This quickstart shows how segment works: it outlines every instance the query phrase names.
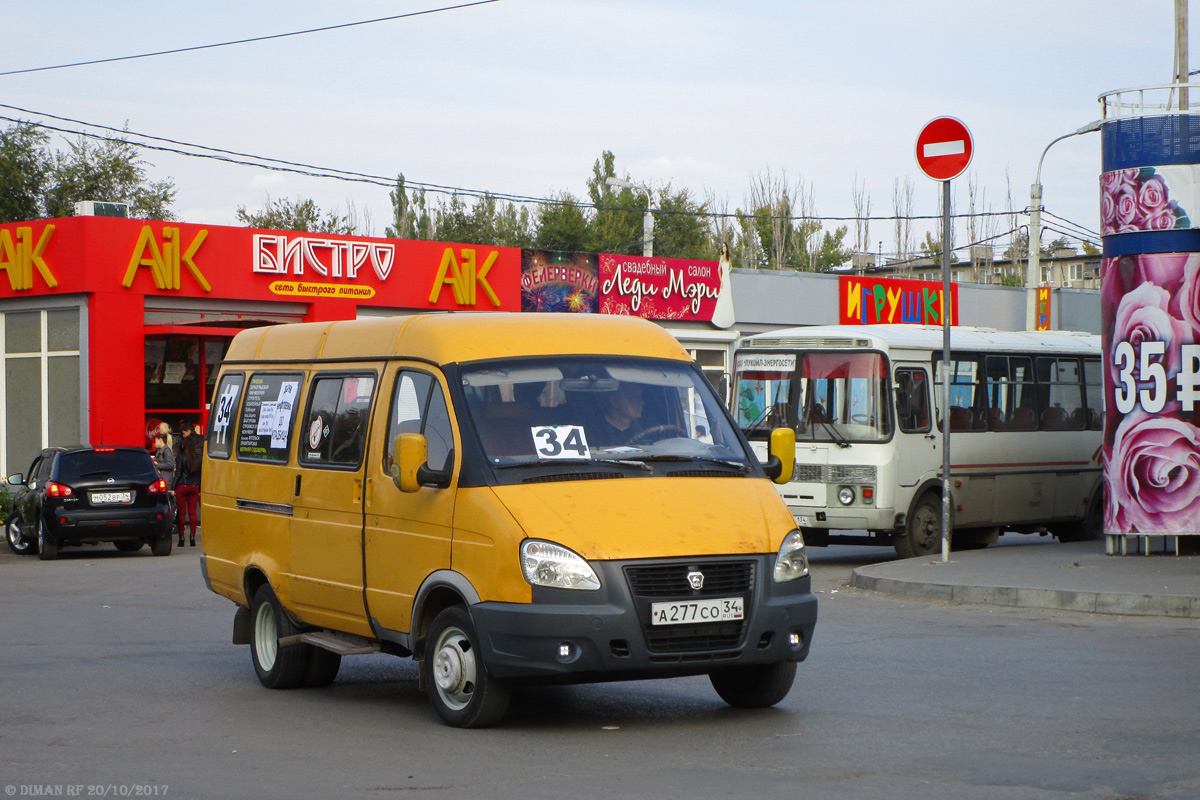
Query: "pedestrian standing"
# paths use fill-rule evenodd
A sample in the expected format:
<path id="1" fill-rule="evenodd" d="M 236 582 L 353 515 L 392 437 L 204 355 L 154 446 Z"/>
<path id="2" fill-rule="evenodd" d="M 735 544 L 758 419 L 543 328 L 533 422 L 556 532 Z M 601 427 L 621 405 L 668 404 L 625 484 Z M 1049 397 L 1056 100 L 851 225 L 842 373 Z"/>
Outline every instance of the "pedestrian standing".
<path id="1" fill-rule="evenodd" d="M 176 469 L 174 486 L 178 508 L 178 545 L 183 547 L 185 518 L 189 525 L 189 545 L 195 547 L 195 540 L 200 490 L 203 446 L 203 439 L 191 431 L 190 427 L 184 429 L 184 433 L 180 446 L 180 454 Z"/>
<path id="2" fill-rule="evenodd" d="M 176 461 L 174 453 L 168 442 L 166 434 L 160 432 L 155 435 L 153 457 L 155 465 L 160 475 L 165 481 L 169 488 L 173 485 L 176 466 Z"/>

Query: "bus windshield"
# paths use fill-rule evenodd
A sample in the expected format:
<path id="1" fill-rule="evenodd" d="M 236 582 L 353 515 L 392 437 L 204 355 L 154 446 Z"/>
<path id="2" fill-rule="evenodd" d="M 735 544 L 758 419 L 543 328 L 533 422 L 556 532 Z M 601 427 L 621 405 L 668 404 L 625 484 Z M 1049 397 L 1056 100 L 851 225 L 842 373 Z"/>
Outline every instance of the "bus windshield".
<path id="1" fill-rule="evenodd" d="M 776 427 L 791 427 L 801 439 L 841 443 L 883 441 L 891 436 L 893 424 L 887 388 L 888 367 L 882 353 L 822 351 L 794 354 L 741 353 L 737 361 L 736 420 L 749 437 L 760 438 Z"/>

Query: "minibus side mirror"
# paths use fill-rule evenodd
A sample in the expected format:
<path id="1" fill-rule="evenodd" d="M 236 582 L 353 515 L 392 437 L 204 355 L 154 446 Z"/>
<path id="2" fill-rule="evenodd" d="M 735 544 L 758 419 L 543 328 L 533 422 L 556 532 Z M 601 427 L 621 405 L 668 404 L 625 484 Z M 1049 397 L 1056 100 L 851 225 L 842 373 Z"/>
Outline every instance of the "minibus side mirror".
<path id="1" fill-rule="evenodd" d="M 418 469 L 426 464 L 428 448 L 426 437 L 418 433 L 402 433 L 396 437 L 393 450 L 395 458 L 390 470 L 395 484 L 402 492 L 411 493 L 418 491 L 421 487 L 418 478 Z"/>
<path id="2" fill-rule="evenodd" d="M 389 471 L 395 484 L 402 492 L 409 493 L 417 492 L 422 486 L 430 485 L 445 489 L 450 483 L 450 470 L 435 470 L 428 467 L 428 442 L 424 435 L 417 433 L 402 433 L 395 438 L 393 449 L 395 458 Z"/>
<path id="3" fill-rule="evenodd" d="M 24 485 L 25 482 L 23 473 L 17 473 L 5 478 L 5 482 L 15 486 Z"/>
<path id="4" fill-rule="evenodd" d="M 795 462 L 795 432 L 790 428 L 775 428 L 770 434 L 768 459 L 764 466 L 764 470 L 769 478 L 777 484 L 786 484 L 792 480 Z"/>

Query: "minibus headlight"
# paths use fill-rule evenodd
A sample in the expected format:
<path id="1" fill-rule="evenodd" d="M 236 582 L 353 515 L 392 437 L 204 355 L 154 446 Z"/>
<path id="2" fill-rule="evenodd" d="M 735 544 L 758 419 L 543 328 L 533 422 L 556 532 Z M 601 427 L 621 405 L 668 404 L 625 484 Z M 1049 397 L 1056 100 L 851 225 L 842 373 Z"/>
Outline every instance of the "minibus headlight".
<path id="1" fill-rule="evenodd" d="M 532 585 L 566 589 L 595 590 L 600 589 L 600 582 L 595 572 L 585 559 L 569 549 L 553 543 L 539 540 L 527 539 L 520 546 L 520 560 L 525 579 Z"/>
<path id="2" fill-rule="evenodd" d="M 778 553 L 773 572 L 773 578 L 776 583 L 782 583 L 803 577 L 809 573 L 808 559 L 802 533 L 798 530 L 794 530 L 785 537 Z"/>
<path id="3" fill-rule="evenodd" d="M 844 505 L 849 505 L 853 503 L 855 499 L 855 493 L 853 487 L 843 486 L 838 491 L 838 500 Z"/>

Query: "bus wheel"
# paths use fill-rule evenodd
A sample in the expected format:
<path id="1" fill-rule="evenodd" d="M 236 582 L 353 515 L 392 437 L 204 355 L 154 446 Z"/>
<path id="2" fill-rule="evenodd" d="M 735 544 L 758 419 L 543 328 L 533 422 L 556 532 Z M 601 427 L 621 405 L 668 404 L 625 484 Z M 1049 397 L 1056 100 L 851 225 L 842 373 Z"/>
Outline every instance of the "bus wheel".
<path id="1" fill-rule="evenodd" d="M 930 493 L 921 497 L 908 518 L 905 534 L 896 538 L 894 546 L 898 554 L 903 558 L 929 555 L 940 552 L 942 535 L 941 516 L 941 497 Z"/>
<path id="2" fill-rule="evenodd" d="M 1095 541 L 1103 538 L 1103 511 L 1101 499 L 1102 493 L 1097 493 L 1090 506 L 1085 518 L 1077 522 L 1064 524 L 1056 527 L 1055 532 L 1060 542 Z"/>

